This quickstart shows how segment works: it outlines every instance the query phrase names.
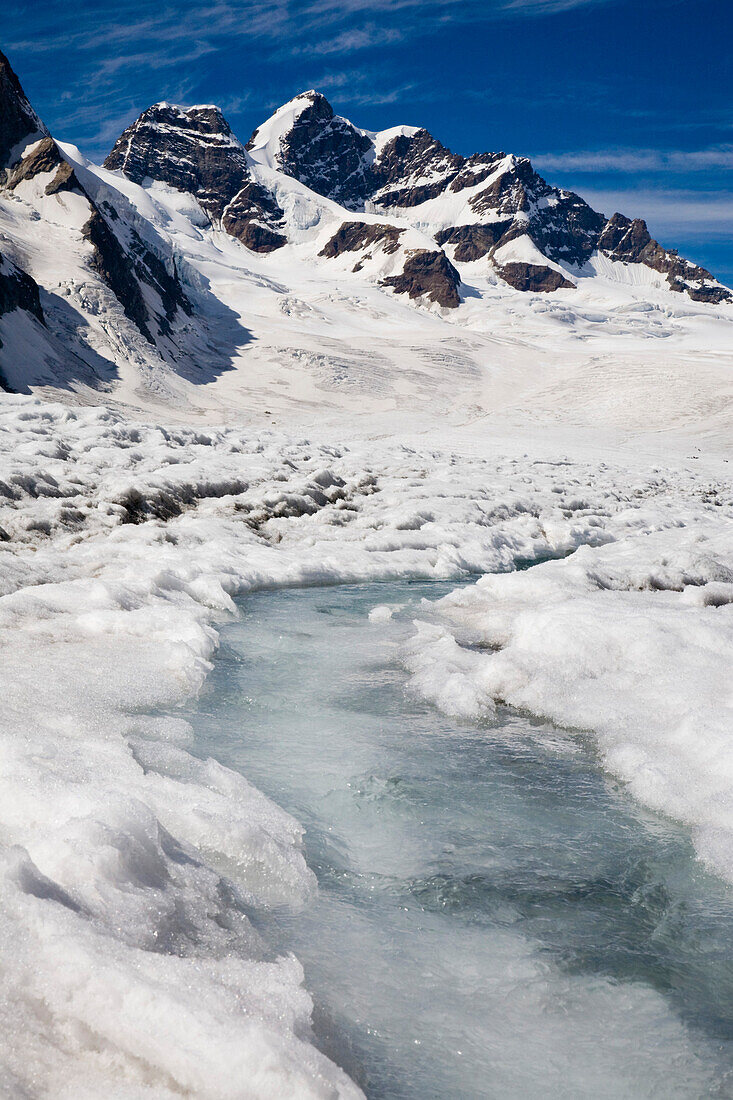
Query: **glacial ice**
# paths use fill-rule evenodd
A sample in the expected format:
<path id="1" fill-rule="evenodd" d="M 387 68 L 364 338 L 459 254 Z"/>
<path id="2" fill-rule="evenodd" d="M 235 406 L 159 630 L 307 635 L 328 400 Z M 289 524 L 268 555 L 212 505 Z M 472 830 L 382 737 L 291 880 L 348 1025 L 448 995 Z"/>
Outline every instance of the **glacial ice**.
<path id="1" fill-rule="evenodd" d="M 274 953 L 256 925 L 274 907 L 300 911 L 313 898 L 314 880 L 302 853 L 302 826 L 240 774 L 191 753 L 191 729 L 175 710 L 200 691 L 210 670 L 221 626 L 237 615 L 234 598 L 259 589 L 417 578 L 452 579 L 491 574 L 415 615 L 426 622 L 408 656 L 417 689 L 454 712 L 470 687 L 473 709 L 486 713 L 499 699 L 585 731 L 596 740 L 607 768 L 629 783 L 635 796 L 690 826 L 700 854 L 723 874 L 731 875 L 731 765 L 729 736 L 731 632 L 731 493 L 727 481 L 685 461 L 665 471 L 634 455 L 633 466 L 590 458 L 564 459 L 561 466 L 534 460 L 510 446 L 456 454 L 374 440 L 335 445 L 276 432 L 134 424 L 109 409 L 64 406 L 6 395 L 0 408 L 0 683 L 0 842 L 0 977 L 3 1023 L 2 1088 L 10 1094 L 63 1097 L 121 1096 L 356 1096 L 356 1085 L 312 1044 L 311 1001 L 294 956 Z"/>

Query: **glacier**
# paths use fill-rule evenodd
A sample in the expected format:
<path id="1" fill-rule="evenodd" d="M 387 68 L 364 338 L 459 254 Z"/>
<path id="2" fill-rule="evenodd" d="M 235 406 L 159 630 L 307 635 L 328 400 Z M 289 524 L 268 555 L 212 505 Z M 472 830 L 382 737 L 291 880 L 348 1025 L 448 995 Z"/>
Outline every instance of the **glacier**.
<path id="1" fill-rule="evenodd" d="M 305 591 L 364 584 L 370 593 L 351 629 L 301 638 L 313 661 L 327 653 L 330 685 L 365 654 L 386 647 L 399 667 L 400 708 L 416 707 L 452 733 L 542 739 L 560 776 L 575 753 L 594 758 L 594 793 L 617 788 L 630 817 L 613 817 L 613 845 L 640 823 L 687 853 L 671 894 L 712 913 L 733 884 L 733 488 L 729 471 L 733 407 L 730 292 L 702 269 L 653 241 L 640 221 L 593 212 L 580 197 L 547 185 L 524 158 L 502 153 L 457 157 L 419 127 L 398 126 L 377 134 L 354 127 L 314 91 L 295 97 L 242 144 L 215 106 L 154 105 L 123 133 L 104 167 L 90 163 L 72 144 L 52 139 L 0 54 L 0 716 L 0 1018 L 0 1092 L 21 1098 L 360 1097 L 359 1061 L 322 1038 L 321 1000 L 368 963 L 368 939 L 336 927 L 330 974 L 320 953 L 328 904 L 310 852 L 306 809 L 281 797 L 271 773 L 213 743 L 202 752 L 201 722 L 228 638 L 249 639 L 248 599 L 307 618 Z M 540 1059 L 562 1050 L 574 1074 L 563 1095 L 620 1094 L 615 1085 L 690 1097 L 730 1087 L 726 1054 L 649 981 L 561 974 L 511 931 L 494 933 L 494 952 L 517 969 L 493 971 L 494 1017 L 516 995 L 489 1038 L 517 1061 L 514 1032 L 528 1023 Z M 547 1095 L 543 1074 L 510 1075 L 495 1065 L 497 1094 Z M 489 965 L 492 951 L 470 934 L 460 942 Z M 630 1056 L 639 1032 L 648 1044 L 642 1066 Z"/>
<path id="2" fill-rule="evenodd" d="M 11 1093 L 99 1096 L 113 1073 L 116 1095 L 356 1096 L 356 1086 L 309 1043 L 311 1003 L 294 956 L 273 956 L 252 920 L 284 905 L 296 912 L 312 900 L 315 880 L 303 857 L 301 826 L 235 771 L 192 753 L 192 728 L 175 710 L 200 691 L 212 666 L 221 628 L 238 615 L 234 599 L 254 590 L 416 578 L 465 579 L 455 594 L 418 610 L 405 655 L 416 692 L 452 713 L 490 716 L 499 700 L 593 736 L 608 770 L 627 782 L 638 800 L 683 822 L 708 866 L 731 878 L 729 694 L 733 576 L 730 483 L 695 456 L 663 468 L 636 453 L 631 468 L 595 455 L 549 460 L 528 455 L 521 440 L 502 440 L 469 454 L 383 440 L 323 443 L 269 429 L 157 427 L 105 409 L 65 406 L 9 395 L 0 409 L 2 569 L 3 797 L 2 980 L 6 1005 L 4 1087 Z"/>

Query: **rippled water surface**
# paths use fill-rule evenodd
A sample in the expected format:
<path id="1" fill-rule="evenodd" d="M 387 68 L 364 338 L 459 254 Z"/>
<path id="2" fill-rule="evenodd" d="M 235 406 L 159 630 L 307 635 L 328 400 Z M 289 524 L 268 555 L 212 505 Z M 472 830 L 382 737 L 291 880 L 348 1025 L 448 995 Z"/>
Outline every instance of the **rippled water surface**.
<path id="1" fill-rule="evenodd" d="M 505 711 L 492 724 L 461 724 L 447 718 L 408 692 L 398 653 L 424 598 L 436 599 L 450 586 L 403 583 L 261 593 L 244 600 L 242 621 L 227 628 L 216 667 L 192 716 L 200 751 L 236 768 L 304 824 L 308 861 L 318 877 L 319 895 L 304 912 L 274 912 L 262 930 L 271 943 L 300 957 L 315 1004 L 315 1041 L 375 1098 L 732 1097 L 733 1091 L 733 901 L 730 890 L 696 862 L 685 830 L 636 806 L 601 768 L 590 743 L 537 720 Z M 387 603 L 401 608 L 390 621 L 369 622 L 369 609 Z"/>

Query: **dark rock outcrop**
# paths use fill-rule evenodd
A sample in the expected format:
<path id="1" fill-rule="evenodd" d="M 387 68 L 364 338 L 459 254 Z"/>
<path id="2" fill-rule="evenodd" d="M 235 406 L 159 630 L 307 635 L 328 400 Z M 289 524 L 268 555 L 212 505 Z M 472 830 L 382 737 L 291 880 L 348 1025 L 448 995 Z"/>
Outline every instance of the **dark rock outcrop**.
<path id="1" fill-rule="evenodd" d="M 597 245 L 598 235 L 605 220 L 576 194 L 552 187 L 534 171 L 530 161 L 525 158 L 507 157 L 503 171 L 484 189 L 470 198 L 470 204 L 477 214 L 495 218 L 497 214 L 514 220 L 507 226 L 503 239 L 496 242 L 497 247 L 526 234 L 540 250 L 552 261 L 581 265 L 591 256 Z"/>
<path id="2" fill-rule="evenodd" d="M 498 267 L 498 272 L 504 280 L 515 289 L 525 292 L 551 292 L 561 289 L 574 289 L 575 285 L 554 269 L 544 266 L 518 262 L 510 262 Z"/>
<path id="3" fill-rule="evenodd" d="M 17 78 L 5 56 L 0 52 L 0 170 L 6 168 L 4 182 L 0 171 L 0 183 L 12 191 L 23 181 L 32 179 L 39 175 L 55 172 L 54 178 L 47 185 L 45 191 L 49 196 L 78 186 L 72 167 L 63 157 L 57 145 L 30 105 Z M 23 144 L 31 143 L 31 148 L 26 156 L 21 156 Z"/>
<path id="4" fill-rule="evenodd" d="M 667 250 L 651 237 L 646 224 L 642 219 L 630 219 L 616 212 L 606 223 L 599 237 L 598 248 L 611 259 L 628 263 L 641 263 L 667 276 L 671 289 L 680 292 L 687 292 L 693 300 L 716 303 L 733 299 L 733 295 L 728 289 L 717 284 L 709 271 L 680 257 L 676 250 Z"/>
<path id="5" fill-rule="evenodd" d="M 135 182 L 141 183 L 147 178 L 157 180 L 177 189 L 192 194 L 213 224 L 218 224 L 247 247 L 258 252 L 270 252 L 286 244 L 283 213 L 271 194 L 252 179 L 247 155 L 218 108 L 212 106 L 184 108 L 163 103 L 149 108 L 119 138 L 105 162 L 105 168 L 119 170 Z"/>
<path id="6" fill-rule="evenodd" d="M 52 195 L 74 190 L 82 190 L 72 167 L 68 162 L 62 160 L 54 177 L 46 186 L 45 191 L 45 195 Z"/>
<path id="7" fill-rule="evenodd" d="M 411 135 L 399 134 L 389 141 L 381 150 L 370 171 L 371 198 L 379 207 L 413 207 L 438 196 L 455 180 L 466 163 L 465 158 L 450 152 L 425 129 L 420 129 Z"/>
<path id="8" fill-rule="evenodd" d="M 39 175 L 55 172 L 54 177 L 45 187 L 45 195 L 53 195 L 65 191 L 76 190 L 83 193 L 83 189 L 76 178 L 73 168 L 63 157 L 55 141 L 47 136 L 32 148 L 28 155 L 21 159 L 8 174 L 6 187 L 10 190 L 15 189 L 21 182 L 33 179 Z"/>
<path id="9" fill-rule="evenodd" d="M 104 163 L 105 168 L 121 171 L 134 182 L 141 183 L 147 178 L 160 181 L 176 189 L 193 194 L 205 212 L 214 219 L 220 219 L 227 205 L 250 179 L 246 155 L 220 111 L 214 107 L 194 107 L 186 109 L 164 103 L 150 107 L 121 135 Z"/>
<path id="10" fill-rule="evenodd" d="M 337 232 L 329 240 L 318 255 L 333 259 L 345 252 L 354 252 L 379 244 L 386 254 L 394 254 L 398 249 L 401 236 L 406 230 L 386 223 L 369 223 L 355 221 L 343 223 Z"/>
<path id="11" fill-rule="evenodd" d="M 19 308 L 31 314 L 38 320 L 44 322 L 44 317 L 40 299 L 39 288 L 34 279 L 0 254 L 0 316 Z"/>
<path id="12" fill-rule="evenodd" d="M 0 318 L 16 310 L 21 310 L 33 316 L 38 321 L 44 324 L 44 317 L 40 299 L 40 290 L 34 279 L 0 254 Z M 8 392 L 10 387 L 2 368 L 2 362 L 0 358 L 0 390 Z M 3 342 L 0 338 L 0 350 L 3 346 Z"/>
<path id="13" fill-rule="evenodd" d="M 727 288 L 717 283 L 700 285 L 691 284 L 686 278 L 673 276 L 668 278 L 671 291 L 685 292 L 695 301 L 713 304 L 719 304 L 723 302 L 733 302 L 733 293 Z"/>
<path id="14" fill-rule="evenodd" d="M 406 294 L 412 299 L 424 297 L 447 308 L 457 308 L 460 303 L 458 289 L 460 285 L 460 275 L 442 251 L 431 251 L 423 249 L 414 252 L 406 259 L 402 274 L 384 279 L 381 285 L 392 288 L 396 293 Z"/>
<path id="15" fill-rule="evenodd" d="M 20 161 L 9 173 L 6 186 L 10 189 L 17 187 L 20 182 L 33 178 L 38 175 L 56 170 L 64 161 L 54 140 L 49 136 L 42 139 L 25 158 Z"/>
<path id="16" fill-rule="evenodd" d="M 287 238 L 283 231 L 285 225 L 283 212 L 270 192 L 254 181 L 249 181 L 238 193 L 225 209 L 222 220 L 222 227 L 252 251 L 263 253 L 269 253 L 287 244 Z"/>
<path id="17" fill-rule="evenodd" d="M 47 131 L 33 110 L 25 95 L 18 79 L 5 55 L 0 52 L 0 170 L 11 167 L 16 158 L 14 154 L 20 144 L 36 137 L 40 138 L 47 135 Z"/>
<path id="18" fill-rule="evenodd" d="M 6 339 L 1 385 L 20 385 L 77 380 L 107 386 L 116 373 L 115 363 L 132 335 L 123 313 L 156 350 L 156 356 L 198 381 L 204 370 L 216 370 L 229 349 L 240 345 L 243 339 L 238 317 L 193 277 L 195 300 L 201 313 L 192 323 L 193 307 L 180 277 L 171 242 L 155 230 L 121 193 L 99 181 L 94 173 L 70 163 L 30 106 L 6 59 L 0 54 L 0 192 L 8 201 L 14 188 L 22 202 L 3 204 L 12 216 L 2 222 L 11 237 L 18 226 L 17 254 L 28 257 L 29 270 L 45 281 L 40 285 L 5 256 L 0 256 L 0 315 L 8 318 L 3 326 Z M 59 287 L 54 252 L 69 247 L 73 276 Z M 220 111 L 200 108 L 194 119 L 199 130 L 219 131 Z M 112 293 L 106 297 L 110 313 L 96 321 L 103 282 Z M 83 250 L 86 272 L 75 263 L 79 234 L 88 242 Z M 237 152 L 245 167 L 248 159 L 237 139 L 221 137 Z M 103 342 L 107 334 L 112 357 L 98 352 L 98 336 Z M 207 322 L 212 315 L 218 323 L 213 339 Z M 15 349 L 28 348 L 9 359 L 10 341 Z M 63 192 L 74 192 L 74 202 L 63 201 Z M 121 322 L 117 334 L 108 322 Z M 250 180 L 238 178 L 237 189 Z M 46 217 L 50 231 L 44 243 Z M 47 331 L 32 331 L 43 323 Z M 49 282 L 39 273 L 48 271 Z"/>
<path id="19" fill-rule="evenodd" d="M 80 183 L 72 167 L 64 158 L 55 141 L 46 134 L 10 171 L 7 178 L 7 188 L 14 189 L 22 182 L 44 174 L 55 173 L 44 189 L 47 196 L 73 190 L 85 198 L 89 204 L 91 215 L 81 231 L 94 250 L 90 264 L 118 299 L 125 313 L 150 343 L 155 343 L 150 323 L 155 319 L 159 332 L 168 336 L 171 322 L 179 308 L 190 315 L 191 307 L 176 276 L 170 274 L 160 259 L 147 247 L 133 228 L 125 225 L 124 244 L 110 226 L 110 222 L 119 219 L 112 206 L 104 213 L 95 203 Z M 38 289 L 30 278 L 20 273 L 13 277 L 13 285 L 20 283 L 27 305 L 23 306 L 42 319 Z M 153 311 L 142 287 L 149 286 L 160 299 L 160 311 Z M 31 286 L 22 280 L 30 280 Z"/>
<path id="20" fill-rule="evenodd" d="M 650 244 L 654 244 L 644 221 L 640 219 L 630 219 L 616 212 L 605 224 L 599 238 L 598 245 L 599 249 L 612 259 L 627 262 L 643 262 L 642 257 Z"/>
<path id="21" fill-rule="evenodd" d="M 435 238 L 438 244 L 442 246 L 447 244 L 455 246 L 454 257 L 457 262 L 471 262 L 486 256 L 500 241 L 511 224 L 510 220 L 450 227 L 435 234 Z"/>
<path id="22" fill-rule="evenodd" d="M 140 286 L 134 276 L 126 255 L 118 239 L 98 210 L 94 209 L 90 218 L 83 228 L 83 236 L 91 244 L 93 251 L 91 266 L 113 292 L 122 306 L 126 316 L 132 321 L 151 344 L 155 342 L 148 326 L 149 318 Z"/>

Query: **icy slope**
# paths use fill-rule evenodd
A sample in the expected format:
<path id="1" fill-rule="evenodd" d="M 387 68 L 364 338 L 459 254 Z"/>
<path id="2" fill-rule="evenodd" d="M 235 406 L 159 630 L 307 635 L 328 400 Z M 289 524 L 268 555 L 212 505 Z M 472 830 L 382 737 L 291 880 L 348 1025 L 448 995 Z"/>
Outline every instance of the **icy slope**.
<path id="1" fill-rule="evenodd" d="M 7 263 L 12 263 L 26 287 L 36 286 L 32 302 L 27 292 L 12 295 L 8 276 L 3 272 L 4 291 L 0 297 L 0 372 L 7 387 L 22 390 L 34 385 L 52 385 L 88 393 L 91 388 L 135 391 L 143 383 L 152 395 L 175 400 L 177 377 L 221 370 L 228 365 L 228 349 L 211 345 L 206 318 L 226 313 L 218 302 L 208 302 L 205 286 L 183 288 L 169 240 L 154 231 L 134 210 L 101 194 L 95 178 L 85 171 L 81 158 L 73 165 L 33 113 L 6 58 L 0 54 L 0 242 Z M 239 328 L 235 341 L 244 342 L 248 334 Z"/>

